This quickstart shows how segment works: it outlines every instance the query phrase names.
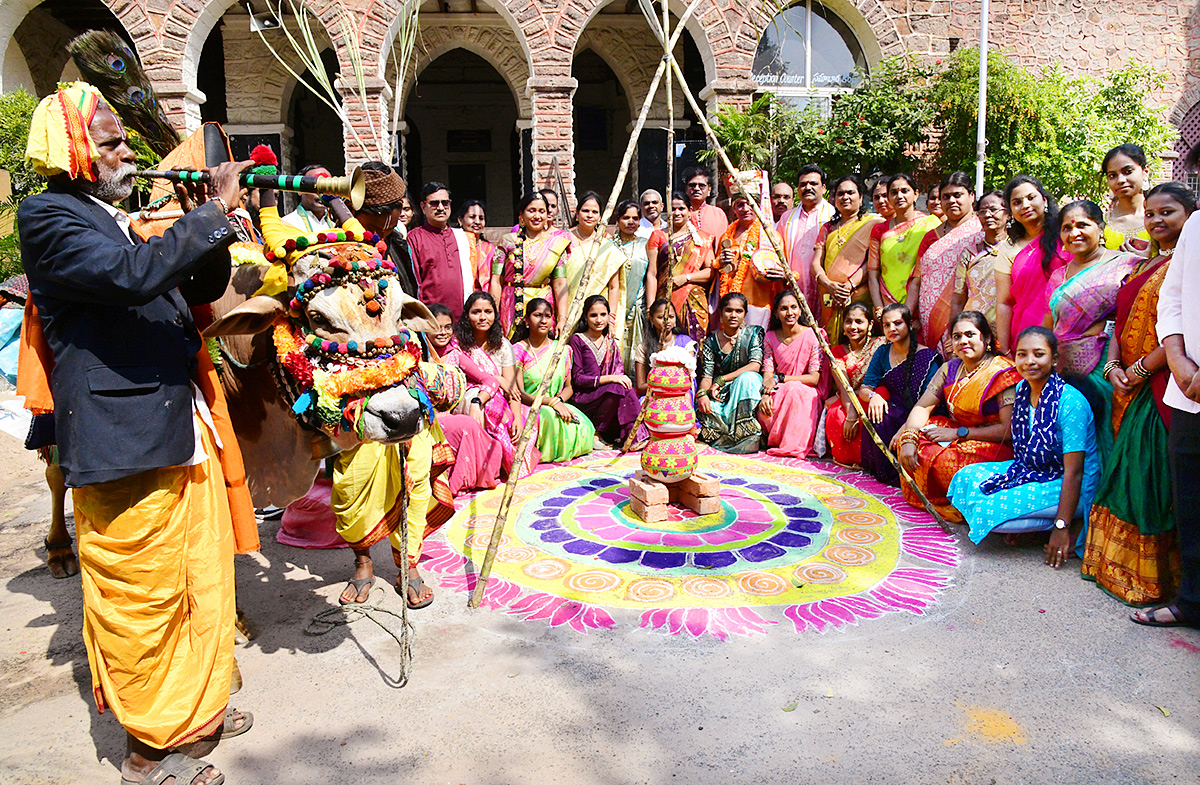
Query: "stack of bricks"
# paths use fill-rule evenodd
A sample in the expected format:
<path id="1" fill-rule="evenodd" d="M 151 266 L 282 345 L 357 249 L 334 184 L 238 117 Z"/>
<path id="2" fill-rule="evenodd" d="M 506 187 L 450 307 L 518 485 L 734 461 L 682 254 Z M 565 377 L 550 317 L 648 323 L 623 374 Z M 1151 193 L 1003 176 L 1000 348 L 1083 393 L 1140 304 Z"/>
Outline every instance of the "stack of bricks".
<path id="1" fill-rule="evenodd" d="M 670 505 L 677 504 L 692 510 L 699 515 L 707 515 L 720 511 L 720 483 L 717 478 L 697 473 L 677 483 L 667 484 L 654 479 L 640 470 L 629 480 L 630 510 L 635 516 L 646 522 L 659 522 L 667 520 Z"/>

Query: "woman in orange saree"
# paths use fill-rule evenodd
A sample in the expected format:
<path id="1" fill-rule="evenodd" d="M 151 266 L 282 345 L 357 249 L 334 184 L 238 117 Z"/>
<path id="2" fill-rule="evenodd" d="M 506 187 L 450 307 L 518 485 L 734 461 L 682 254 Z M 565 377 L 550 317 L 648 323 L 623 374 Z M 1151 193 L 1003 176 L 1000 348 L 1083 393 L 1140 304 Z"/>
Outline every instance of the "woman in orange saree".
<path id="1" fill-rule="evenodd" d="M 675 194 L 671 200 L 669 244 L 659 250 L 656 264 L 646 271 L 646 301 L 652 302 L 666 295 L 670 287 L 670 299 L 680 325 L 691 339 L 701 344 L 707 336 L 709 323 L 708 287 L 717 272 L 714 267 L 715 239 L 701 232 L 690 220 L 690 211 L 686 198 L 681 194 Z"/>
<path id="2" fill-rule="evenodd" d="M 976 311 L 961 313 L 951 329 L 957 356 L 938 371 L 913 409 L 904 427 L 893 440 L 899 459 L 940 515 L 948 521 L 964 523 L 965 517 L 951 505 L 947 493 L 954 474 L 960 469 L 974 463 L 1001 461 L 1012 457 L 1010 424 L 1016 385 L 1021 379 L 1012 362 L 996 354 L 994 338 L 986 318 Z M 902 479 L 903 493 L 911 506 L 923 507 L 910 485 Z M 931 416 L 938 404 L 944 404 L 950 416 Z"/>

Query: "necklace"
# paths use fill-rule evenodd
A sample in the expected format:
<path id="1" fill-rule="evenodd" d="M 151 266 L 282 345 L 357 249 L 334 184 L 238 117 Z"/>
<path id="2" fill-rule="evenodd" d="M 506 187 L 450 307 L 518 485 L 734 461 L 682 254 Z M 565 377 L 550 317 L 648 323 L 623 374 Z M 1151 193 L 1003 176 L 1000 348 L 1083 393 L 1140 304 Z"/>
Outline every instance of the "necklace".
<path id="1" fill-rule="evenodd" d="M 990 355 L 986 360 L 981 362 L 972 370 L 968 373 L 957 378 L 951 386 L 949 393 L 946 396 L 946 404 L 952 419 L 955 417 L 955 408 L 954 401 L 961 390 L 970 380 L 976 374 L 989 366 L 994 358 Z"/>

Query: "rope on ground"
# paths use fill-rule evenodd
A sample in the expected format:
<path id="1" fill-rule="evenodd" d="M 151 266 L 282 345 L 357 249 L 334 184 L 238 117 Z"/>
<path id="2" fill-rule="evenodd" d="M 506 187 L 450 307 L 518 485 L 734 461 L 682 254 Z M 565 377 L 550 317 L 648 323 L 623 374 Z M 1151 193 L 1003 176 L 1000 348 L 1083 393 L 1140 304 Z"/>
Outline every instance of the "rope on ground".
<path id="1" fill-rule="evenodd" d="M 329 608 L 318 612 L 308 621 L 303 630 L 306 635 L 318 636 L 326 634 L 338 627 L 348 625 L 365 618 L 376 624 L 391 636 L 399 645 L 401 652 L 401 667 L 396 687 L 404 687 L 409 680 L 412 658 L 412 640 L 415 630 L 406 618 L 407 614 L 401 614 L 377 604 L 364 603 Z M 385 615 L 399 620 L 399 624 L 388 624 Z"/>

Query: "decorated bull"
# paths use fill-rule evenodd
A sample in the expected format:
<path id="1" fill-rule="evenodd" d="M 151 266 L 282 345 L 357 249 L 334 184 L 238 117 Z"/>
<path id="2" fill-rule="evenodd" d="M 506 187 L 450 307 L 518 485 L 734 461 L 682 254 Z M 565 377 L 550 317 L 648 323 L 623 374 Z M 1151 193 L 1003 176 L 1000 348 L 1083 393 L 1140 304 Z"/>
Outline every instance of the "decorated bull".
<path id="1" fill-rule="evenodd" d="M 392 262 L 384 257 L 387 245 L 348 215 L 339 229 L 306 233 L 284 224 L 273 206 L 260 211 L 266 258 L 272 264 L 263 275 L 261 265 L 236 274 L 205 335 L 224 342 L 232 336 L 270 336 L 250 340 L 250 363 L 241 363 L 223 342 L 222 349 L 241 368 L 269 367 L 278 399 L 258 403 L 274 409 L 274 423 L 253 438 L 238 437 L 251 467 L 250 476 L 277 473 L 269 483 L 272 499 L 282 504 L 304 493 L 313 476 L 311 461 L 328 450 L 313 450 L 312 432 L 324 433 L 341 451 L 334 465 L 334 507 L 338 531 L 356 553 L 356 575 L 341 597 L 343 603 L 367 601 L 374 578 L 368 549 L 381 539 L 390 538 L 397 566 L 404 567 L 404 521 L 408 532 L 407 574 L 414 588 L 409 592 L 401 579 L 397 588 L 406 591 L 410 607 L 423 607 L 433 598 L 416 569 L 425 522 L 436 525 L 452 514 L 453 504 L 444 481 L 437 482 L 437 473 L 454 459 L 435 425 L 435 410 L 453 407 L 464 392 L 465 380 L 456 368 L 423 361 L 418 332 L 432 330 L 435 322 L 425 306 L 402 291 Z M 252 452 L 266 441 L 278 448 L 280 436 L 295 448 L 282 464 Z M 308 433 L 298 434 L 278 422 L 278 411 L 285 406 Z M 262 285 L 255 294 L 227 311 L 223 308 L 260 280 Z M 231 411 L 245 416 L 243 399 L 231 390 Z M 386 446 L 412 441 L 407 453 Z M 412 516 L 404 505 L 410 496 L 415 505 Z M 307 439 L 310 450 L 295 442 Z"/>

